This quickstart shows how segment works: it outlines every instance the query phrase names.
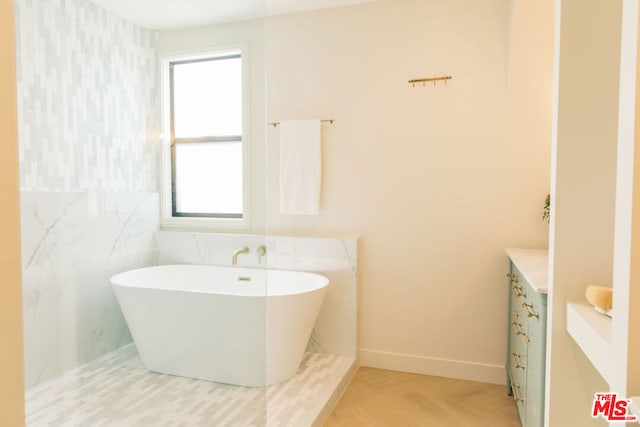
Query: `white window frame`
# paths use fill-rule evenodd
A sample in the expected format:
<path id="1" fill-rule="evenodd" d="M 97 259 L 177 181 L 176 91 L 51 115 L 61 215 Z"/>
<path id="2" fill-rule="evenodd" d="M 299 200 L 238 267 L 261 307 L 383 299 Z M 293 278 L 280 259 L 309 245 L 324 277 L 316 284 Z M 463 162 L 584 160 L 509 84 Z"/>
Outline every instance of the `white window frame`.
<path id="1" fill-rule="evenodd" d="M 219 230 L 250 230 L 250 219 L 251 205 L 250 189 L 249 128 L 249 77 L 248 43 L 236 43 L 209 47 L 165 52 L 160 55 L 161 75 L 162 131 L 161 158 L 161 226 L 165 228 L 177 228 Z M 180 61 L 195 60 L 227 55 L 240 51 L 242 67 L 242 112 L 243 118 L 242 122 L 243 192 L 243 207 L 242 218 L 198 217 L 173 216 L 172 203 L 172 166 L 171 145 L 172 141 L 171 118 L 170 63 Z"/>

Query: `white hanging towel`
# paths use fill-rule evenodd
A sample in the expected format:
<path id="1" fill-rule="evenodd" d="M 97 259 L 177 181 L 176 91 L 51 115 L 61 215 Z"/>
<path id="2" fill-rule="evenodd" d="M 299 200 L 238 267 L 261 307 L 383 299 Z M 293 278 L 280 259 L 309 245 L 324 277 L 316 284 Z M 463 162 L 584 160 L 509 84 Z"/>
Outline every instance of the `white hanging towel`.
<path id="1" fill-rule="evenodd" d="M 315 215 L 319 213 L 321 181 L 321 131 L 320 127 L 321 121 L 317 120 L 305 120 L 283 121 L 280 124 L 280 209 L 282 214 L 297 215 Z"/>

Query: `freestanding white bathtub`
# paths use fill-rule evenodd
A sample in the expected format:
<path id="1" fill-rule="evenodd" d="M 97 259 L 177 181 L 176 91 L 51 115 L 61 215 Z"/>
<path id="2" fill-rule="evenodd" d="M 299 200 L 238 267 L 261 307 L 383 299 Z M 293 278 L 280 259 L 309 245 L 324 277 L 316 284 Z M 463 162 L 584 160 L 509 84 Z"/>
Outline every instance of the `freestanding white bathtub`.
<path id="1" fill-rule="evenodd" d="M 157 372 L 250 387 L 263 386 L 281 382 L 294 376 L 302 359 L 329 282 L 326 277 L 313 273 L 245 268 L 192 265 L 169 265 L 137 269 L 112 276 L 111 282 L 143 364 L 147 369 Z"/>

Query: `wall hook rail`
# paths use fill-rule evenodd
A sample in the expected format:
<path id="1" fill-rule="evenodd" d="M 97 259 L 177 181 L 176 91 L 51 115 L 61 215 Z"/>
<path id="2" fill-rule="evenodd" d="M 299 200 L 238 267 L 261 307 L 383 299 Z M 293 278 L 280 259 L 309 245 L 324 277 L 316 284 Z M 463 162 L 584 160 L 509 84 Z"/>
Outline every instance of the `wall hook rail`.
<path id="1" fill-rule="evenodd" d="M 433 82 L 433 83 L 435 87 L 436 82 L 439 81 L 444 81 L 446 85 L 447 80 L 453 79 L 452 78 L 452 76 L 440 76 L 438 77 L 431 77 L 415 79 L 412 79 L 408 81 L 414 88 L 417 83 L 423 83 L 423 87 L 427 82 Z"/>

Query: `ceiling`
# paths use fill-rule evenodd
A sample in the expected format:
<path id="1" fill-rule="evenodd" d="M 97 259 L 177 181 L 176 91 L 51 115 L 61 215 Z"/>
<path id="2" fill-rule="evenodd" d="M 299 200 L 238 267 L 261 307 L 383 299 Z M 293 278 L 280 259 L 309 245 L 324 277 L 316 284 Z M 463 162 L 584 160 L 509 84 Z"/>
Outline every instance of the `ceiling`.
<path id="1" fill-rule="evenodd" d="M 237 21 L 265 16 L 275 15 L 314 9 L 322 9 L 367 2 L 375 0 L 89 0 L 99 6 L 112 12 L 137 26 L 148 29 L 169 29 L 184 28 L 208 24 Z"/>

